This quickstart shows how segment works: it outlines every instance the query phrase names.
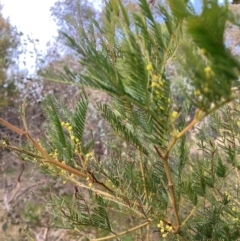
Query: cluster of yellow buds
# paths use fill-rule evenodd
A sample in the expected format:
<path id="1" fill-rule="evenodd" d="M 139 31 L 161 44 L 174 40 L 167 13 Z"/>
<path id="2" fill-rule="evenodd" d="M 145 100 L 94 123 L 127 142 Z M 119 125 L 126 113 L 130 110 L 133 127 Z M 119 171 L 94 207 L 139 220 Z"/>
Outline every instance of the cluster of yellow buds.
<path id="1" fill-rule="evenodd" d="M 162 220 L 160 220 L 160 221 L 157 225 L 158 229 L 159 228 L 163 238 L 166 238 L 169 232 L 172 232 L 173 230 L 172 226 L 168 225 L 169 224 L 164 224 Z"/>
<path id="2" fill-rule="evenodd" d="M 171 115 L 174 120 L 178 117 L 178 112 L 177 111 L 173 111 Z"/>
<path id="3" fill-rule="evenodd" d="M 85 155 L 85 159 L 88 160 L 92 157 L 92 153 L 88 153 Z"/>
<path id="4" fill-rule="evenodd" d="M 206 54 L 206 50 L 203 48 L 201 48 L 200 51 L 201 54 L 205 55 Z"/>
<path id="5" fill-rule="evenodd" d="M 210 78 L 215 76 L 215 74 L 211 67 L 209 66 L 208 66 L 204 68 L 204 73 L 205 71 L 206 77 L 207 79 L 211 79 Z"/>
<path id="6" fill-rule="evenodd" d="M 153 70 L 153 67 L 151 63 L 148 63 L 146 67 L 146 70 L 150 72 Z"/>
<path id="7" fill-rule="evenodd" d="M 8 145 L 7 144 L 6 141 L 3 140 L 1 144 L 4 146 Z"/>
<path id="8" fill-rule="evenodd" d="M 38 138 L 37 140 L 37 143 L 42 149 L 43 147 L 41 142 Z"/>
<path id="9" fill-rule="evenodd" d="M 79 146 L 75 146 L 74 152 L 80 156 L 81 154 L 80 149 L 79 151 Z"/>
<path id="10" fill-rule="evenodd" d="M 231 211 L 235 213 L 237 215 L 239 215 L 238 210 L 236 207 L 236 204 L 234 203 L 232 203 L 231 207 Z M 240 222 L 240 219 L 238 217 L 234 217 L 233 219 L 232 217 L 232 220 L 235 224 L 236 222 L 238 226 Z M 230 196 L 229 193 L 228 195 Z"/>
<path id="11" fill-rule="evenodd" d="M 37 148 L 33 148 L 32 151 L 36 154 L 40 156 L 42 156 L 42 152 L 39 152 L 41 151 Z M 36 141 L 40 148 L 44 150 L 44 148 L 40 140 L 38 138 Z M 34 161 L 37 160 L 36 157 Z"/>
<path id="12" fill-rule="evenodd" d="M 201 94 L 200 90 L 195 90 L 194 93 L 195 96 L 200 96 Z"/>
<path id="13" fill-rule="evenodd" d="M 72 131 L 73 127 L 71 126 L 69 122 L 63 122 L 62 120 L 61 125 L 62 127 L 66 128 L 69 133 L 70 137 L 70 139 L 76 143 L 76 144 L 80 143 L 80 140 L 74 136 Z"/>
<path id="14" fill-rule="evenodd" d="M 66 128 L 70 134 L 72 133 L 72 129 L 73 129 L 69 122 L 63 122 L 62 120 L 61 125 L 61 126 Z"/>
<path id="15" fill-rule="evenodd" d="M 151 77 L 151 83 L 150 87 L 151 87 L 156 98 L 155 100 L 160 100 L 164 98 L 163 93 L 162 95 L 163 88 L 165 84 L 164 80 L 162 79 L 161 75 L 157 75 L 156 73 L 153 73 L 153 67 L 152 63 L 149 62 L 146 67 L 146 69 L 149 73 L 150 79 Z M 169 100 L 168 98 L 167 103 L 168 101 L 167 106 L 165 106 L 159 105 L 157 108 L 157 112 L 158 110 L 165 111 L 167 107 L 168 109 L 170 105 L 170 98 Z M 160 101 L 159 103 L 161 103 Z"/>
<path id="16" fill-rule="evenodd" d="M 164 81 L 160 78 L 159 77 L 159 76 L 153 74 L 151 80 L 151 87 L 154 91 L 154 93 L 156 97 L 157 100 L 159 100 L 163 98 L 162 91 L 162 89 L 164 85 Z M 167 107 L 159 106 L 159 109 L 164 111 L 166 108 Z M 168 99 L 168 104 L 170 104 L 170 99 Z"/>
<path id="17" fill-rule="evenodd" d="M 159 81 L 159 77 L 156 75 L 152 75 L 152 82 L 151 87 L 160 87 L 164 86 L 164 82 L 160 79 Z"/>
<path id="18" fill-rule="evenodd" d="M 88 181 L 88 186 L 91 187 L 93 186 L 93 184 L 89 176 L 87 177 L 86 178 L 87 183 Z"/>
<path id="19" fill-rule="evenodd" d="M 171 121 L 175 121 L 179 114 L 177 111 L 173 111 L 171 114 Z"/>
<path id="20" fill-rule="evenodd" d="M 235 204 L 236 203 L 232 203 L 231 211 L 232 210 L 234 212 L 238 211 L 237 210 Z"/>
<path id="21" fill-rule="evenodd" d="M 91 151 L 90 153 L 88 153 L 84 156 L 83 163 L 83 167 L 86 168 L 87 168 L 88 162 L 90 158 L 91 160 L 92 155 Z"/>
<path id="22" fill-rule="evenodd" d="M 237 223 L 239 223 L 240 219 L 239 221 L 239 218 L 233 218 L 233 221 Z"/>
<path id="23" fill-rule="evenodd" d="M 231 201 L 231 195 L 227 192 L 225 190 L 224 195 L 229 203 L 230 199 Z"/>
<path id="24" fill-rule="evenodd" d="M 110 188 L 115 189 L 116 187 L 112 182 L 110 179 L 108 179 L 106 185 L 106 186 Z"/>
<path id="25" fill-rule="evenodd" d="M 52 151 L 49 155 L 54 158 L 57 159 L 58 157 L 58 150 L 56 148 L 53 153 Z"/>

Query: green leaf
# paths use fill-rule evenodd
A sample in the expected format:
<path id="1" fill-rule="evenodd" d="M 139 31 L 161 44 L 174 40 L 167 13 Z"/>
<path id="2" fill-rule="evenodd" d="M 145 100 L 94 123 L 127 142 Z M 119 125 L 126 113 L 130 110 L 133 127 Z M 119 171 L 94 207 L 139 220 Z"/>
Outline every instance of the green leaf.
<path id="1" fill-rule="evenodd" d="M 82 141 L 84 130 L 84 128 L 86 120 L 88 104 L 88 99 L 86 94 L 84 90 L 83 89 L 83 93 L 76 105 L 74 113 L 72 117 L 73 121 L 73 132 L 75 136 L 76 137 L 80 140 Z"/>
<path id="2" fill-rule="evenodd" d="M 220 157 L 219 156 L 217 165 L 216 170 L 217 177 L 218 176 L 224 178 L 226 176 L 227 168 L 223 163 Z"/>
<path id="3" fill-rule="evenodd" d="M 129 130 L 126 126 L 122 124 L 118 117 L 115 115 L 113 111 L 111 111 L 109 107 L 105 104 L 100 104 L 99 102 L 98 107 L 100 111 L 101 111 L 102 115 L 109 123 L 112 127 L 116 133 L 123 137 L 124 137 L 124 139 L 130 143 L 138 149 L 142 151 L 144 154 L 148 155 L 148 152 L 141 142 L 134 133 L 133 131 Z"/>

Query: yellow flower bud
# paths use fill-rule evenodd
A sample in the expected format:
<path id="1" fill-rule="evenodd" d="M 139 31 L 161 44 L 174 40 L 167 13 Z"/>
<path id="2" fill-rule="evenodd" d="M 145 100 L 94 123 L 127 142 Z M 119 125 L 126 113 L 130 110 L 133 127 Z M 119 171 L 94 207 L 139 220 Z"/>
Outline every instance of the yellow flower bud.
<path id="1" fill-rule="evenodd" d="M 173 119 L 174 117 L 174 119 L 178 116 L 178 112 L 174 111 L 173 111 L 171 115 Z"/>
<path id="2" fill-rule="evenodd" d="M 168 233 L 165 233 L 161 235 L 163 236 L 161 237 L 166 238 Z"/>
<path id="3" fill-rule="evenodd" d="M 204 68 L 204 70 L 207 74 L 207 72 L 211 72 L 211 68 L 212 67 L 208 66 Z"/>
<path id="4" fill-rule="evenodd" d="M 169 231 L 167 232 L 172 231 L 172 226 L 166 225 L 166 230 Z"/>
<path id="5" fill-rule="evenodd" d="M 208 66 L 204 68 L 204 71 L 206 75 L 207 80 L 208 79 L 214 76 L 215 75 L 211 67 L 209 66 Z"/>
<path id="6" fill-rule="evenodd" d="M 207 51 L 203 48 L 200 49 L 201 54 L 205 54 L 206 52 Z"/>
<path id="7" fill-rule="evenodd" d="M 195 90 L 194 93 L 195 96 L 199 96 L 201 94 L 199 90 Z"/>
<path id="8" fill-rule="evenodd" d="M 155 81 L 153 82 L 157 81 L 158 77 L 157 75 L 153 75 L 152 77 L 152 81 Z"/>
<path id="9" fill-rule="evenodd" d="M 156 81 L 155 83 L 154 81 L 151 85 L 151 87 L 156 87 L 157 85 Z"/>
<path id="10" fill-rule="evenodd" d="M 151 63 L 149 63 L 146 67 L 147 71 L 152 71 L 153 69 L 153 67 Z"/>
<path id="11" fill-rule="evenodd" d="M 92 155 L 89 153 L 87 153 L 85 157 L 86 157 L 86 159 L 90 158 Z"/>

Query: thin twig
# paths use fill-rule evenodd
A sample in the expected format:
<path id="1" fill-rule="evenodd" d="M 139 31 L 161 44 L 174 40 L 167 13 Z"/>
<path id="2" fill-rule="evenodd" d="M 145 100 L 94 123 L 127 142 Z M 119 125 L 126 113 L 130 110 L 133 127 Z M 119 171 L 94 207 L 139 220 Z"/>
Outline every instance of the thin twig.
<path id="1" fill-rule="evenodd" d="M 31 189 L 39 185 L 41 185 L 45 183 L 44 181 L 39 181 L 41 182 L 35 183 L 32 185 L 28 187 L 17 196 L 16 199 L 18 199 L 18 198 L 26 193 Z"/>
<path id="2" fill-rule="evenodd" d="M 0 144 L 0 148 L 7 149 L 17 152 L 20 152 L 29 156 L 40 159 L 43 159 L 43 157 L 31 152 L 25 150 L 11 145 L 5 144 Z"/>
<path id="3" fill-rule="evenodd" d="M 8 210 L 10 209 L 8 204 L 13 200 L 19 190 L 21 186 L 21 177 L 25 168 L 24 163 L 22 163 L 20 172 L 17 179 L 17 183 L 14 189 L 8 194 L 7 195 L 5 199 L 5 204 Z M 10 196 L 9 198 L 7 197 Z"/>
<path id="4" fill-rule="evenodd" d="M 140 159 L 140 166 L 142 177 L 143 184 L 144 190 L 145 195 L 147 200 L 148 200 L 148 194 L 146 184 L 146 180 L 144 179 L 146 179 L 144 170 L 142 157 L 142 153 L 143 152 L 139 151 Z"/>
<path id="5" fill-rule="evenodd" d="M 26 133 L 24 131 L 20 129 L 15 126 L 14 126 L 8 122 L 4 120 L 1 118 L 0 119 L 0 124 L 1 124 L 14 132 L 20 135 L 24 135 Z"/>
<path id="6" fill-rule="evenodd" d="M 77 186 L 80 187 L 90 190 L 93 192 L 102 196 L 102 198 L 113 202 L 119 205 L 128 208 L 126 209 L 130 209 L 136 214 L 140 217 L 145 218 L 146 218 L 144 214 L 138 211 L 139 210 L 131 209 L 132 208 L 129 205 L 124 203 L 121 199 L 119 201 L 118 197 L 115 196 L 103 191 L 97 189 L 93 187 L 89 187 L 89 186 L 77 181 L 76 179 L 70 176 L 71 177 L 66 177 L 66 178 Z"/>
<path id="7" fill-rule="evenodd" d="M 93 239 L 89 240 L 92 241 L 98 241 L 109 240 L 113 238 L 117 238 L 118 237 L 126 234 L 141 228 L 145 226 L 149 225 L 150 222 L 148 221 L 144 223 L 135 227 L 122 232 L 118 233 L 115 235 L 113 235 L 101 238 Z"/>
<path id="8" fill-rule="evenodd" d="M 214 182 L 215 178 L 214 171 L 214 164 L 213 166 L 214 162 L 214 156 L 216 152 L 216 148 L 215 150 L 211 151 L 211 174 L 213 181 L 213 188 L 214 186 Z M 213 145 L 211 141 L 209 140 L 211 147 L 213 147 Z"/>
<path id="9" fill-rule="evenodd" d="M 149 237 L 150 233 L 150 225 L 148 224 L 146 228 L 147 228 L 146 239 L 146 241 L 150 241 Z"/>

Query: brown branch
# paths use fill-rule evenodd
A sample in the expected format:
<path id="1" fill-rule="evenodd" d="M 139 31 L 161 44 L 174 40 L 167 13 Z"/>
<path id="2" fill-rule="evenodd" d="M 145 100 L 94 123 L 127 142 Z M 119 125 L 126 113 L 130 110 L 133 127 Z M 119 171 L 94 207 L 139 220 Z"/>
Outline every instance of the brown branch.
<path id="1" fill-rule="evenodd" d="M 29 133 L 28 131 L 23 131 L 0 118 L 0 123 L 20 135 L 24 135 L 27 139 L 42 156 L 42 160 L 41 160 L 43 164 L 49 163 L 54 165 L 65 171 L 75 175 L 81 178 L 86 178 L 90 175 L 88 174 L 80 171 L 69 166 L 64 163 L 63 163 L 58 160 L 52 158 L 32 137 Z M 92 188 L 90 189 L 100 194 L 117 203 L 120 203 L 120 201 L 114 199 L 117 197 L 113 196 L 117 194 L 114 191 L 114 195 Z M 129 207 L 127 208 L 131 207 L 132 201 L 123 195 L 119 195 L 119 197 L 125 202 L 120 204 Z M 16 148 L 14 148 L 15 150 L 21 153 L 28 154 L 25 150 Z M 146 215 L 142 214 L 141 215 L 145 217 L 145 216 Z M 101 186 L 101 183 L 97 183 L 100 184 Z M 126 203 L 129 205 L 124 204 Z"/>
<path id="2" fill-rule="evenodd" d="M 213 166 L 214 162 L 213 164 L 214 160 L 214 156 L 216 151 L 216 149 L 212 151 L 211 154 L 211 173 L 213 181 L 213 187 L 214 185 L 214 181 L 215 177 L 214 172 L 214 164 Z M 213 149 L 213 143 L 209 140 L 211 146 Z"/>
<path id="3" fill-rule="evenodd" d="M 142 178 L 142 179 L 144 190 L 145 195 L 147 200 L 148 200 L 148 194 L 147 190 L 146 179 L 144 169 L 142 157 L 142 154 L 139 150 L 140 162 L 140 167 Z"/>
<path id="4" fill-rule="evenodd" d="M 159 157 L 162 159 L 166 176 L 168 181 L 169 192 L 173 209 L 173 211 L 176 221 L 176 226 L 172 226 L 174 230 L 174 233 L 178 233 L 180 228 L 180 221 L 177 206 L 175 194 L 173 184 L 170 170 L 168 162 L 168 155 L 162 155 L 156 146 L 154 146 L 155 149 Z"/>
<path id="5" fill-rule="evenodd" d="M 100 186 L 101 186 L 110 192 L 110 193 L 115 194 L 116 194 L 113 190 L 108 187 L 102 182 L 99 181 L 95 176 L 93 172 L 88 171 L 89 175 L 91 175 L 92 179 L 92 182 L 98 184 Z"/>
<path id="6" fill-rule="evenodd" d="M 14 132 L 20 135 L 24 135 L 26 133 L 24 131 L 20 129 L 15 126 L 14 126 L 8 122 L 4 120 L 1 118 L 0 119 L 0 124 L 1 124 Z"/>
<path id="7" fill-rule="evenodd" d="M 23 164 L 22 162 L 21 169 L 21 170 L 17 179 L 20 184 L 21 178 L 21 177 L 25 168 L 24 162 Z"/>
<path id="8" fill-rule="evenodd" d="M 14 126 L 1 118 L 0 119 L 0 123 L 8 128 L 14 132 L 20 135 L 25 135 L 28 140 L 35 148 L 37 150 L 42 154 L 43 159 L 42 161 L 46 163 L 50 163 L 61 168 L 62 169 L 71 173 L 82 178 L 86 178 L 87 176 L 87 174 L 81 172 L 73 168 L 72 167 L 60 162 L 59 161 L 54 159 L 37 143 L 26 130 L 24 133 L 24 131 Z M 21 149 L 17 150 L 16 148 L 16 151 L 23 153 L 27 152 Z"/>
<path id="9" fill-rule="evenodd" d="M 132 232 L 145 226 L 149 225 L 150 222 L 148 221 L 135 227 L 129 229 L 125 231 L 118 233 L 115 235 L 113 235 L 101 238 L 92 239 L 89 241 L 97 241 L 110 240 L 110 239 L 119 237 L 128 233 Z"/>
<path id="10" fill-rule="evenodd" d="M 5 144 L 3 145 L 4 144 L 0 144 L 0 148 L 12 150 L 13 151 L 22 153 L 35 158 L 42 159 L 43 159 L 43 157 L 35 154 L 31 152 L 25 150 L 17 147 Z"/>
<path id="11" fill-rule="evenodd" d="M 14 198 L 19 190 L 20 190 L 21 184 L 21 177 L 25 168 L 24 163 L 22 163 L 21 169 L 17 179 L 17 183 L 14 188 L 10 193 L 6 194 L 5 199 L 5 203 L 7 211 L 8 210 L 10 210 L 9 203 L 11 203 Z"/>

